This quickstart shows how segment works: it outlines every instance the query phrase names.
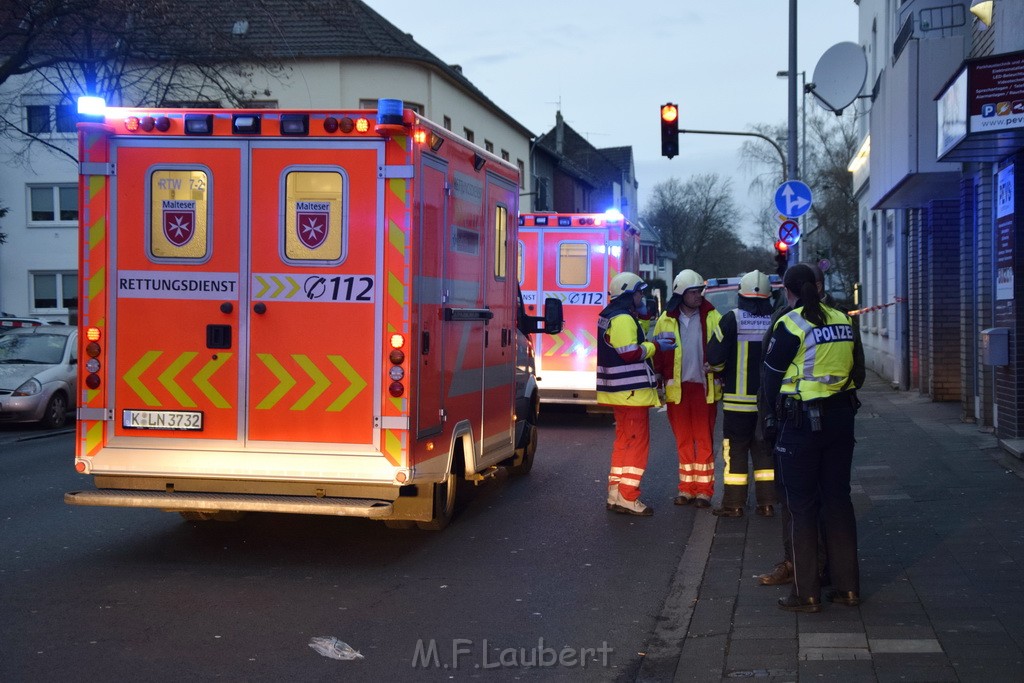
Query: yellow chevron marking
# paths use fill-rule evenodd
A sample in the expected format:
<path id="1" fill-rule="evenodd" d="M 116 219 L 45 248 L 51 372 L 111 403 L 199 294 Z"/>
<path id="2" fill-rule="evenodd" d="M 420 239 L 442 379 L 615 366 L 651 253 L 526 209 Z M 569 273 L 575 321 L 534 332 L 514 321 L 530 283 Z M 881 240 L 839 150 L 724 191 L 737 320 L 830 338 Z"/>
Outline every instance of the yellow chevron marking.
<path id="1" fill-rule="evenodd" d="M 270 286 L 269 284 L 262 276 L 256 275 L 256 279 L 260 286 L 260 288 L 256 294 L 256 298 L 262 298 L 269 288 Z"/>
<path id="2" fill-rule="evenodd" d="M 586 339 L 586 347 L 589 354 L 591 349 L 596 349 L 597 339 L 586 330 L 581 330 L 582 334 Z"/>
<path id="3" fill-rule="evenodd" d="M 407 179 L 393 178 L 389 180 L 388 186 L 392 193 L 404 204 L 406 203 L 407 183 Z M 401 138 L 392 138 L 396 140 Z"/>
<path id="4" fill-rule="evenodd" d="M 160 382 L 183 407 L 196 407 L 194 400 L 184 392 L 175 380 L 176 376 L 180 373 L 197 354 L 196 352 L 184 352 L 168 366 L 166 370 L 158 375 L 158 379 Z"/>
<path id="5" fill-rule="evenodd" d="M 316 366 L 307 356 L 299 354 L 295 354 L 291 356 L 296 362 L 314 381 L 313 385 L 296 403 L 291 406 L 290 410 L 304 410 L 330 386 L 331 382 Z"/>
<path id="6" fill-rule="evenodd" d="M 577 338 L 570 329 L 564 329 L 563 332 L 568 338 L 561 356 L 568 356 L 573 354 L 577 343 Z"/>
<path id="7" fill-rule="evenodd" d="M 193 380 L 194 383 L 204 396 L 212 402 L 215 407 L 220 408 L 230 408 L 231 406 L 215 388 L 209 383 L 209 379 L 225 362 L 231 358 L 232 353 L 218 353 L 216 358 L 209 361 L 196 375 Z"/>
<path id="8" fill-rule="evenodd" d="M 156 407 L 161 405 L 157 399 L 145 386 L 141 381 L 140 376 L 162 355 L 162 351 L 148 351 L 143 355 L 141 359 L 126 372 L 124 376 L 125 381 L 135 392 L 147 406 Z"/>
<path id="9" fill-rule="evenodd" d="M 551 356 L 556 355 L 557 350 L 566 342 L 561 334 L 551 335 L 552 346 L 546 350 L 544 354 L 546 356 Z"/>
<path id="10" fill-rule="evenodd" d="M 257 354 L 257 356 L 279 381 L 278 386 L 263 399 L 256 407 L 257 410 L 263 410 L 272 408 L 297 382 L 280 364 L 271 354 Z"/>
<path id="11" fill-rule="evenodd" d="M 276 286 L 276 288 L 271 295 L 271 298 L 277 298 L 285 288 L 285 284 L 276 276 L 272 276 L 271 279 Z"/>
<path id="12" fill-rule="evenodd" d="M 85 435 L 85 451 L 87 455 L 94 455 L 102 443 L 102 439 L 104 430 L 104 421 L 95 421 L 88 428 Z"/>
<path id="13" fill-rule="evenodd" d="M 392 246 L 399 252 L 404 252 L 405 248 L 405 235 L 398 224 L 394 221 L 390 219 L 388 238 Z"/>
<path id="14" fill-rule="evenodd" d="M 99 295 L 104 291 L 105 279 L 105 268 L 99 268 L 96 272 L 88 281 L 88 298 L 94 298 Z"/>
<path id="15" fill-rule="evenodd" d="M 291 288 L 285 296 L 290 299 L 297 293 L 300 288 L 300 283 L 291 277 L 286 277 L 286 281 L 291 284 Z"/>
<path id="16" fill-rule="evenodd" d="M 404 305 L 404 287 L 402 283 L 394 274 L 389 272 L 388 275 L 388 291 L 389 295 L 394 301 L 400 305 Z"/>
<path id="17" fill-rule="evenodd" d="M 341 411 L 366 387 L 366 382 L 352 367 L 342 356 L 332 355 L 328 355 L 328 358 L 334 365 L 350 382 L 350 386 L 336 399 L 326 408 L 327 412 L 336 412 Z"/>
<path id="18" fill-rule="evenodd" d="M 392 430 L 385 430 L 385 455 L 388 456 L 391 461 L 396 464 L 400 461 L 402 446 L 401 442 L 397 435 Z"/>

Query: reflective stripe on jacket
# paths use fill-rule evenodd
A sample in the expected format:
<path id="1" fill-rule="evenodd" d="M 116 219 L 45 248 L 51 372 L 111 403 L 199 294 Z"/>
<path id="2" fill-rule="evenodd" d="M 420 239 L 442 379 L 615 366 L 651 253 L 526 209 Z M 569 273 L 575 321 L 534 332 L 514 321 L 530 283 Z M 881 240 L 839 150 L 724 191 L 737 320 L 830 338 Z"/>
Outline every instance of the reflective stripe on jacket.
<path id="1" fill-rule="evenodd" d="M 841 311 L 822 305 L 826 323 L 818 328 L 802 317 L 802 306 L 781 317 L 776 325 L 783 325 L 793 335 L 799 339 L 799 348 L 796 356 L 783 377 L 780 393 L 795 396 L 805 401 L 829 397 L 849 387 L 849 380 L 854 361 L 854 332 L 851 318 Z"/>
<path id="2" fill-rule="evenodd" d="M 713 369 L 721 373 L 723 380 L 723 409 L 738 412 L 757 412 L 757 395 L 760 385 L 762 354 L 762 341 L 771 324 L 771 315 L 758 315 L 752 312 L 737 308 L 724 315 L 719 323 L 709 344 L 709 360 L 713 365 Z M 720 364 L 714 364 L 717 359 Z"/>
<path id="3" fill-rule="evenodd" d="M 681 402 L 682 349 L 679 331 L 678 309 L 675 316 L 667 311 L 660 316 L 655 326 L 655 337 L 666 332 L 673 333 L 677 349 L 671 351 L 659 352 L 655 365 L 657 370 L 661 373 L 665 381 L 666 401 L 672 403 Z M 706 344 L 713 334 L 722 315 L 708 302 L 704 300 L 699 315 L 703 328 L 704 352 L 706 358 Z M 706 403 L 714 403 L 722 398 L 722 386 L 714 381 L 714 372 L 708 372 L 705 378 L 706 396 Z"/>
<path id="4" fill-rule="evenodd" d="M 630 314 L 613 304 L 601 312 L 598 321 L 598 344 L 596 386 L 598 403 L 608 405 L 653 406 L 661 405 L 656 390 L 653 370 L 647 361 L 654 353 L 656 348 L 653 343 L 645 341 L 643 331 L 638 321 Z"/>

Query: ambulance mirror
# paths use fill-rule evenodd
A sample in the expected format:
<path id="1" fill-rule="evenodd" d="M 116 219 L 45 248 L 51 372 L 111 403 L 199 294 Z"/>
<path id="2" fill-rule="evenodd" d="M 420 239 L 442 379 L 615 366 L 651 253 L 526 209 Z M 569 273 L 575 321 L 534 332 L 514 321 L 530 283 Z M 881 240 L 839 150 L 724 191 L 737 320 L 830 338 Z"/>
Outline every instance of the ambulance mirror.
<path id="1" fill-rule="evenodd" d="M 561 332 L 563 328 L 563 319 L 562 300 L 550 297 L 545 299 L 544 310 L 544 327 L 543 332 L 546 334 L 556 334 Z"/>

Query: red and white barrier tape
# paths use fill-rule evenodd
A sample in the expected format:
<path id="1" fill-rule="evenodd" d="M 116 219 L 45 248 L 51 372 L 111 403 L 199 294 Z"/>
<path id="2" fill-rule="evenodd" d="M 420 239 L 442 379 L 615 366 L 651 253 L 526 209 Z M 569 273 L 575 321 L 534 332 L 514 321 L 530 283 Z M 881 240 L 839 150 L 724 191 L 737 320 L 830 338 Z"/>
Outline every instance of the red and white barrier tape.
<path id="1" fill-rule="evenodd" d="M 908 299 L 901 297 L 894 297 L 894 301 L 889 303 L 876 305 L 856 310 L 848 311 L 848 315 L 854 316 L 883 309 L 896 304 L 905 302 Z"/>

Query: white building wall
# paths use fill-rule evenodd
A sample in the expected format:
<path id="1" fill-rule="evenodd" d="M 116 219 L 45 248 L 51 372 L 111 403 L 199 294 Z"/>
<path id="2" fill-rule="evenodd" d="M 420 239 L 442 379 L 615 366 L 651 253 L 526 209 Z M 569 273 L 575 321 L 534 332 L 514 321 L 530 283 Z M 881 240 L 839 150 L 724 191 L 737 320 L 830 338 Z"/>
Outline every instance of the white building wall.
<path id="1" fill-rule="evenodd" d="M 366 60 L 302 62 L 273 75 L 256 69 L 250 86 L 253 100 L 275 100 L 282 109 L 357 109 L 362 101 L 391 96 L 424 106 L 426 118 L 442 126 L 446 115 L 450 117 L 454 134 L 463 135 L 464 127 L 474 131 L 475 143 L 483 149 L 486 140 L 493 143 L 495 156 L 507 151 L 511 164 L 520 163 L 525 170 L 523 184 L 529 177 L 529 134 L 472 97 L 453 82 L 414 62 L 385 62 Z M 37 184 L 77 184 L 77 141 L 74 135 L 50 134 L 47 141 L 69 152 L 71 157 L 61 155 L 38 143 L 26 146 L 24 139 L 0 138 L 0 205 L 8 207 L 8 215 L 0 221 L 0 232 L 7 233 L 7 243 L 0 247 L 0 311 L 58 321 L 66 321 L 67 311 L 32 309 L 31 273 L 77 271 L 77 223 L 29 228 L 27 187 Z M 0 87 L 0 101 L 21 102 L 22 96 L 36 93 L 19 92 L 35 80 L 14 77 Z M 523 210 L 529 210 L 531 197 L 523 197 Z"/>

